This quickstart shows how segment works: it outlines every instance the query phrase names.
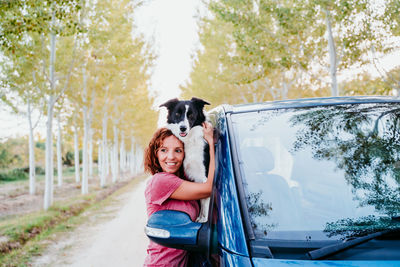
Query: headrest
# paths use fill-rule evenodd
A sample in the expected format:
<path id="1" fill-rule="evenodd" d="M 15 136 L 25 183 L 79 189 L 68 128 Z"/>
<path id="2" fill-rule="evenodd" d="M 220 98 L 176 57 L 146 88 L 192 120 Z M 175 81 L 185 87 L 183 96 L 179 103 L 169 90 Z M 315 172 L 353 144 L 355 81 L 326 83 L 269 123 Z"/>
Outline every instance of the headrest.
<path id="1" fill-rule="evenodd" d="M 272 153 L 265 147 L 257 147 L 254 146 L 250 147 L 243 147 L 241 150 L 242 161 L 244 162 L 244 169 L 246 173 L 266 173 L 270 171 L 274 168 L 274 158 Z"/>

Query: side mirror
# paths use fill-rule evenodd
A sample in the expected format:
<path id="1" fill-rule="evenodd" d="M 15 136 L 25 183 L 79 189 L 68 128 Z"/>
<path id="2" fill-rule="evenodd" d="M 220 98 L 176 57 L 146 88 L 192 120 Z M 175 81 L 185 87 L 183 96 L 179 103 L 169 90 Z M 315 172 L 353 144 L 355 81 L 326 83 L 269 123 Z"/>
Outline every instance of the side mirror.
<path id="1" fill-rule="evenodd" d="M 152 241 L 162 245 L 168 247 L 192 251 L 207 251 L 209 240 L 209 228 L 206 223 L 203 224 L 192 221 L 188 214 L 180 211 L 170 210 L 162 210 L 152 214 L 148 220 L 147 224 L 145 227 L 145 233 Z"/>

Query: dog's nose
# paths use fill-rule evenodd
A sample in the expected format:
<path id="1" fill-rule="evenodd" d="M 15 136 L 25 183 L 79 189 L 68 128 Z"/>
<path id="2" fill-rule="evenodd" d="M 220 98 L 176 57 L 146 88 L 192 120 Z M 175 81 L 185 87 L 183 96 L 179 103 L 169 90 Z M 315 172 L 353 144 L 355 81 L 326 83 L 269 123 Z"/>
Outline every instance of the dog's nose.
<path id="1" fill-rule="evenodd" d="M 187 128 L 186 126 L 180 126 L 180 128 L 181 132 L 185 132 Z"/>

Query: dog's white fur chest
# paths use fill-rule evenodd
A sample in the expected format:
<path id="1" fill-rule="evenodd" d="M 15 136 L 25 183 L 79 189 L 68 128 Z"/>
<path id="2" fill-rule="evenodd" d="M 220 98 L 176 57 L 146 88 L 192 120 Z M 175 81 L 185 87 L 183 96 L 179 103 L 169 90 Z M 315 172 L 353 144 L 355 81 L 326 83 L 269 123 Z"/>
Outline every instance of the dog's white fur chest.
<path id="1" fill-rule="evenodd" d="M 188 134 L 184 140 L 185 158 L 183 163 L 184 165 L 185 173 L 188 179 L 195 182 L 199 182 L 204 183 L 207 179 L 205 175 L 206 171 L 203 160 L 204 149 L 206 145 L 206 142 L 203 137 L 203 126 L 195 126 L 190 130 Z"/>

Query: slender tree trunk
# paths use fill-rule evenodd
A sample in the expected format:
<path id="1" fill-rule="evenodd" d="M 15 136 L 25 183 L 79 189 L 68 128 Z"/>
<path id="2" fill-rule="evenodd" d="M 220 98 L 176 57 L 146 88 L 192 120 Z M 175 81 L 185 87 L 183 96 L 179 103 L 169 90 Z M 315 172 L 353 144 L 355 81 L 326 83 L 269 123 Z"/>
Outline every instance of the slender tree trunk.
<path id="1" fill-rule="evenodd" d="M 136 144 L 136 150 L 135 148 L 136 160 L 135 158 L 136 166 L 136 174 L 138 174 L 142 172 L 143 170 L 143 153 L 141 148 L 140 145 Z"/>
<path id="2" fill-rule="evenodd" d="M 120 152 L 120 168 L 121 172 L 125 172 L 126 161 L 126 157 L 124 139 L 124 133 L 122 130 L 121 135 Z"/>
<path id="3" fill-rule="evenodd" d="M 83 80 L 84 78 L 83 85 L 83 113 L 84 129 L 83 144 L 82 161 L 83 159 L 82 166 L 83 164 L 82 175 L 82 194 L 87 194 L 88 192 L 88 130 L 89 132 L 88 117 L 87 96 L 87 86 L 86 73 L 85 66 L 84 65 L 83 70 Z"/>
<path id="4" fill-rule="evenodd" d="M 115 168 L 115 164 L 114 147 L 115 147 L 113 143 L 109 151 L 110 155 L 110 162 L 111 170 L 112 182 L 113 184 L 116 180 Z"/>
<path id="5" fill-rule="evenodd" d="M 327 10 L 324 10 L 326 14 L 327 31 L 328 37 L 328 45 L 330 60 L 330 66 L 331 86 L 331 92 L 332 96 L 338 96 L 339 94 L 338 90 L 337 77 L 337 57 L 335 44 L 333 36 L 331 23 L 330 14 L 329 10 L 325 9 Z"/>
<path id="6" fill-rule="evenodd" d="M 101 150 L 102 154 L 101 159 L 101 163 L 100 182 L 100 187 L 104 187 L 106 183 L 106 176 L 108 175 L 107 166 L 108 162 L 107 151 L 108 153 L 107 145 L 108 147 L 107 140 L 107 125 L 108 117 L 106 109 L 105 112 L 103 116 L 102 125 L 102 135 Z"/>
<path id="7" fill-rule="evenodd" d="M 90 179 L 93 175 L 93 132 L 92 127 L 91 129 L 89 125 L 88 142 L 88 173 Z M 90 126 L 90 121 L 89 124 Z"/>
<path id="8" fill-rule="evenodd" d="M 103 165 L 102 152 L 102 144 L 101 140 L 99 140 L 98 147 L 97 168 L 100 180 L 101 182 L 102 163 Z"/>
<path id="9" fill-rule="evenodd" d="M 52 129 L 53 117 L 55 98 L 54 94 L 55 88 L 55 72 L 56 38 L 56 33 L 52 32 L 50 36 L 50 62 L 49 66 L 50 78 L 50 92 L 48 98 L 48 107 L 46 129 L 46 135 L 45 168 L 45 179 L 44 202 L 44 209 L 47 210 L 52 205 L 53 201 L 53 174 L 54 170 L 53 163 L 53 138 Z M 52 22 L 51 24 L 54 28 L 55 24 L 55 10 L 53 10 L 52 17 Z"/>
<path id="10" fill-rule="evenodd" d="M 111 148 L 109 142 L 109 140 L 108 139 L 106 143 L 105 158 L 105 169 L 107 177 L 109 174 L 110 176 L 111 166 Z"/>
<path id="11" fill-rule="evenodd" d="M 93 132 L 92 125 L 93 115 L 93 111 L 95 96 L 95 92 L 96 91 L 92 90 L 92 94 L 90 104 L 89 110 L 88 125 L 88 146 L 89 144 L 88 153 L 88 171 L 89 177 L 92 177 L 93 175 Z"/>
<path id="12" fill-rule="evenodd" d="M 79 149 L 78 130 L 78 128 L 76 124 L 76 120 L 74 117 L 74 157 L 75 175 L 75 182 L 78 183 L 80 182 L 80 166 Z"/>
<path id="13" fill-rule="evenodd" d="M 36 192 L 36 186 L 35 167 L 36 169 L 35 163 L 34 142 L 34 129 L 33 129 L 31 113 L 32 113 L 30 101 L 28 97 L 27 109 L 29 128 L 29 193 L 33 196 Z"/>
<path id="14" fill-rule="evenodd" d="M 114 136 L 114 141 L 113 148 L 112 153 L 113 151 L 112 162 L 112 182 L 114 183 L 117 181 L 119 173 L 118 170 L 119 170 L 118 157 L 118 130 L 116 125 L 114 124 L 113 128 Z"/>
<path id="15" fill-rule="evenodd" d="M 131 147 L 129 157 L 129 162 L 130 172 L 132 176 L 135 175 L 135 156 L 134 158 L 135 152 L 134 148 L 135 146 L 135 141 L 133 136 L 131 139 Z"/>
<path id="16" fill-rule="evenodd" d="M 87 111 L 87 107 L 83 107 L 84 117 L 84 131 L 83 142 L 82 161 L 82 194 L 87 194 L 88 192 L 88 134 Z"/>
<path id="17" fill-rule="evenodd" d="M 46 126 L 46 136 L 45 159 L 45 180 L 44 203 L 44 209 L 46 210 L 52 205 L 53 199 L 53 174 L 54 170 L 53 163 L 53 137 L 52 132 L 53 114 L 54 96 L 50 95 L 48 99 L 48 108 L 47 117 L 48 115 Z"/>
<path id="18" fill-rule="evenodd" d="M 62 186 L 63 179 L 62 174 L 62 141 L 61 130 L 60 113 L 58 113 L 57 116 L 57 167 L 58 181 L 58 185 L 59 187 Z"/>

